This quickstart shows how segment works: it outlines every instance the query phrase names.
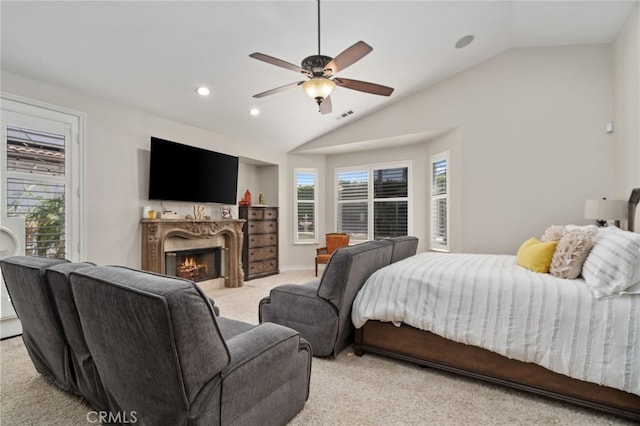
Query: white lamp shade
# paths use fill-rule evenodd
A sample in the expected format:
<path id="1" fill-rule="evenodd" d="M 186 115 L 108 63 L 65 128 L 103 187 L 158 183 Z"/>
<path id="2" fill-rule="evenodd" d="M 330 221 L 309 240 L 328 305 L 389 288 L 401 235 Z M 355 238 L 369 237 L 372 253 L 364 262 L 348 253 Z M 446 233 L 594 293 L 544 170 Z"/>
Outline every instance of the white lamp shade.
<path id="1" fill-rule="evenodd" d="M 586 200 L 585 205 L 585 219 L 606 220 L 622 220 L 627 219 L 628 203 L 623 200 L 608 200 L 605 199 L 601 200 Z"/>
<path id="2" fill-rule="evenodd" d="M 313 77 L 313 78 L 304 82 L 302 86 L 304 91 L 313 99 L 317 99 L 319 98 L 324 99 L 329 96 L 336 84 L 335 82 L 327 78 L 323 77 Z"/>

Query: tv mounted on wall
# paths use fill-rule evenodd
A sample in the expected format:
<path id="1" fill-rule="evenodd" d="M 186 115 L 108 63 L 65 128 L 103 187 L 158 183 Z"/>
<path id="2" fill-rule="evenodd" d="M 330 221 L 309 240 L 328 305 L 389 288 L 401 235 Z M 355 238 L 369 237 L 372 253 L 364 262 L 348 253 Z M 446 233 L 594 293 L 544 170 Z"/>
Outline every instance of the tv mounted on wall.
<path id="1" fill-rule="evenodd" d="M 225 204 L 233 204 L 237 203 L 238 157 L 228 155 L 178 143 L 151 136 L 150 170 L 149 177 L 149 200 L 200 202 L 207 202 Z"/>

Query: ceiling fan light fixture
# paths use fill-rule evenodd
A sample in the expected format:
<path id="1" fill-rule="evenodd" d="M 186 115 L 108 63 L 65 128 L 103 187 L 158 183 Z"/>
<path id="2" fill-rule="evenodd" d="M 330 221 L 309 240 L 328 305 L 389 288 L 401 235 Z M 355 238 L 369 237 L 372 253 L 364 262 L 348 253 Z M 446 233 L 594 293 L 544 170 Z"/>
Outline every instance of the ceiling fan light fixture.
<path id="1" fill-rule="evenodd" d="M 325 77 L 317 76 L 305 81 L 302 85 L 303 90 L 313 99 L 321 103 L 324 99 L 328 97 L 333 89 L 337 85 L 334 81 L 329 79 Z"/>

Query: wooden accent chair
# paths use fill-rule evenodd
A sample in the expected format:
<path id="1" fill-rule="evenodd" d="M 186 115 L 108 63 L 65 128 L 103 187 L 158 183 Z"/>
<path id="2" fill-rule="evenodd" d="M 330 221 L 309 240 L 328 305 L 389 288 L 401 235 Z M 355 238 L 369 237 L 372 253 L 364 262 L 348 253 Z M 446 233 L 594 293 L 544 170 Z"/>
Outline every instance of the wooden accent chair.
<path id="1" fill-rule="evenodd" d="M 349 245 L 349 234 L 343 233 L 327 233 L 325 239 L 326 237 L 326 247 L 321 247 L 316 249 L 317 253 L 315 260 L 315 273 L 318 277 L 318 264 L 327 264 L 330 258 L 334 252 L 337 248 L 342 247 Z"/>

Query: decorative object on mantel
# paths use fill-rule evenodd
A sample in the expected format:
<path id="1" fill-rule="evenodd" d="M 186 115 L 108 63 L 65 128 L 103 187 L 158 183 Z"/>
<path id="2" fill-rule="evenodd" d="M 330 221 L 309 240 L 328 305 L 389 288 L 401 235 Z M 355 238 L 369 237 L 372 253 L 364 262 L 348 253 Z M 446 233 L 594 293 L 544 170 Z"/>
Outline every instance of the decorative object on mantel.
<path id="1" fill-rule="evenodd" d="M 194 218 L 197 220 L 203 220 L 205 217 L 205 207 L 202 205 L 194 205 L 193 208 L 194 214 Z"/>
<path id="2" fill-rule="evenodd" d="M 154 210 L 149 210 L 147 213 L 149 219 L 153 220 L 156 219 L 156 211 Z"/>
<path id="3" fill-rule="evenodd" d="M 231 208 L 227 206 L 221 208 L 221 217 L 224 219 L 232 219 L 232 215 Z"/>
<path id="4" fill-rule="evenodd" d="M 623 200 L 608 200 L 605 197 L 601 200 L 586 200 L 585 205 L 585 213 L 584 215 L 586 219 L 595 219 L 599 227 L 607 226 L 607 220 L 614 220 L 616 228 L 620 226 L 620 220 L 628 219 L 627 218 L 628 203 Z"/>
<path id="5" fill-rule="evenodd" d="M 260 206 L 264 206 L 264 196 L 262 192 L 260 192 L 259 195 L 258 203 Z"/>
<path id="6" fill-rule="evenodd" d="M 160 216 L 161 219 L 165 219 L 174 220 L 179 219 L 178 212 L 176 211 L 163 211 Z"/>
<path id="7" fill-rule="evenodd" d="M 149 218 L 149 213 L 152 209 L 152 207 L 150 206 L 144 206 L 143 209 L 142 218 L 145 219 Z"/>

